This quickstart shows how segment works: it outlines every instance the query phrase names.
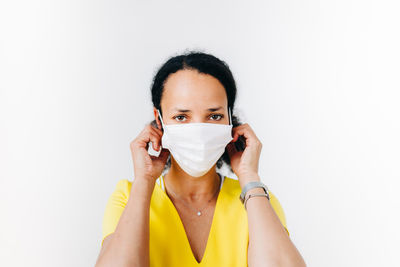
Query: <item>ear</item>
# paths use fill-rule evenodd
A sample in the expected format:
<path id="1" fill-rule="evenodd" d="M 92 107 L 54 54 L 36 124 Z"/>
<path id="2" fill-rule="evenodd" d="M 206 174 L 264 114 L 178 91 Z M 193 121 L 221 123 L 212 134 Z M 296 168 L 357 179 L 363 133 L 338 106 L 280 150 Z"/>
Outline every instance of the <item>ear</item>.
<path id="1" fill-rule="evenodd" d="M 157 125 L 158 129 L 162 129 L 162 126 L 160 121 L 159 118 L 158 112 L 156 108 L 154 107 L 153 106 L 153 111 Z"/>

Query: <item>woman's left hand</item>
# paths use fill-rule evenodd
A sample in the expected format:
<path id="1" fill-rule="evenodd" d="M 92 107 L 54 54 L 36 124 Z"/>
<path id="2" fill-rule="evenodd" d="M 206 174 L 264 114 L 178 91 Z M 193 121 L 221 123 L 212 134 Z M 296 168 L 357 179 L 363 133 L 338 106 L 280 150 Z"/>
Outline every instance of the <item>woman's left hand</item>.
<path id="1" fill-rule="evenodd" d="M 248 123 L 246 123 L 235 127 L 232 130 L 233 138 L 226 148 L 230 158 L 232 170 L 234 171 L 237 176 L 242 187 L 248 182 L 253 181 L 260 181 L 260 177 L 258 175 L 258 167 L 262 144 Z M 244 136 L 246 142 L 246 146 L 244 151 L 238 151 L 234 144 L 240 136 Z"/>

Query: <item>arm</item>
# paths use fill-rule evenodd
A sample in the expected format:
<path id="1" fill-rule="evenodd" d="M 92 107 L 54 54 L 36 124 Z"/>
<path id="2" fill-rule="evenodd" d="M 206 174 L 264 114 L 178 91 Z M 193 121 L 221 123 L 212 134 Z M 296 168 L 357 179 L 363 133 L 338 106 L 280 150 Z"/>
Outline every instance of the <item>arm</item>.
<path id="1" fill-rule="evenodd" d="M 253 197 L 248 200 L 246 206 L 248 219 L 249 233 L 248 262 L 249 266 L 253 267 L 260 266 L 291 266 L 302 267 L 306 265 L 301 255 L 291 240 L 270 203 L 266 197 Z M 258 174 L 255 174 L 250 177 L 241 177 L 243 181 L 260 181 Z M 262 188 L 253 188 L 246 193 L 265 193 Z"/>
<path id="2" fill-rule="evenodd" d="M 249 233 L 248 260 L 248 265 L 252 267 L 265 266 L 291 266 L 302 267 L 306 266 L 304 261 L 299 252 L 290 239 L 279 218 L 267 198 L 263 197 L 254 197 L 249 199 L 246 205 L 247 210 Z M 248 123 L 245 123 L 232 129 L 233 138 L 230 144 L 227 145 L 227 149 L 230 159 L 232 169 L 238 177 L 239 182 L 242 189 L 249 181 L 261 181 L 258 172 L 258 167 L 262 144 Z M 239 135 L 245 137 L 245 148 L 238 150 L 234 144 L 239 139 Z M 247 193 L 264 193 L 263 188 L 253 188 Z"/>
<path id="3" fill-rule="evenodd" d="M 105 240 L 100 254 L 95 266 L 98 267 L 106 267 L 111 266 L 115 267 L 136 266 L 149 266 L 149 210 L 151 197 L 155 184 L 155 182 L 139 177 L 133 180 L 129 199 L 119 221 L 114 233 L 108 236 Z"/>
<path id="4" fill-rule="evenodd" d="M 103 243 L 103 247 L 96 263 L 96 267 L 137 267 L 135 266 L 145 267 L 149 266 L 150 261 L 149 256 L 149 219 L 151 198 L 157 177 L 161 174 L 169 155 L 169 150 L 161 148 L 161 143 L 162 131 L 148 124 L 130 144 L 135 173 L 128 199 L 114 232 L 107 237 L 107 243 Z M 161 152 L 158 157 L 148 154 L 148 147 L 151 140 L 153 149 Z"/>

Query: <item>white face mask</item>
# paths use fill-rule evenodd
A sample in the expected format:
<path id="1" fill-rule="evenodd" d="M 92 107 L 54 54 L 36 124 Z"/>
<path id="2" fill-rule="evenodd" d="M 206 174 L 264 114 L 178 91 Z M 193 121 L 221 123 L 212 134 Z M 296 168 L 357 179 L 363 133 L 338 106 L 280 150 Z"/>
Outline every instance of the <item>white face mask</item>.
<path id="1" fill-rule="evenodd" d="M 226 145 L 233 139 L 232 134 L 232 122 L 230 108 L 228 109 L 230 125 L 213 123 L 182 123 L 166 125 L 164 124 L 159 111 L 159 116 L 164 130 L 161 142 L 162 147 L 168 149 L 178 164 L 185 172 L 194 177 L 200 177 L 209 171 L 222 155 L 224 153 Z"/>

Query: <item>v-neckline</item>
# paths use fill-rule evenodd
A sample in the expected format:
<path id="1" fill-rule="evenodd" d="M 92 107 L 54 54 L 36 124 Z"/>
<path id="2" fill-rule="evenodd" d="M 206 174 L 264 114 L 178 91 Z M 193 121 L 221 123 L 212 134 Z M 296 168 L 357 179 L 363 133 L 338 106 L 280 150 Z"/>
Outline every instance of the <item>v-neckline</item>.
<path id="1" fill-rule="evenodd" d="M 162 189 L 160 184 L 162 183 L 164 182 L 164 178 L 161 174 L 162 181 L 161 179 L 159 184 L 157 183 L 159 191 L 162 191 L 161 195 L 162 194 L 174 211 L 176 220 L 179 222 L 179 226 L 186 240 L 185 245 L 186 250 L 188 250 L 194 263 L 199 266 L 203 265 L 207 258 L 210 248 L 210 240 L 214 233 L 214 229 L 216 222 L 216 215 L 218 215 L 218 208 L 221 201 L 220 196 L 223 191 L 225 186 L 226 176 L 220 176 L 223 178 L 222 185 L 218 193 L 211 224 L 207 239 L 206 247 L 199 263 L 194 255 L 194 254 L 187 235 L 185 228 L 178 212 L 175 206 L 164 190 Z"/>

